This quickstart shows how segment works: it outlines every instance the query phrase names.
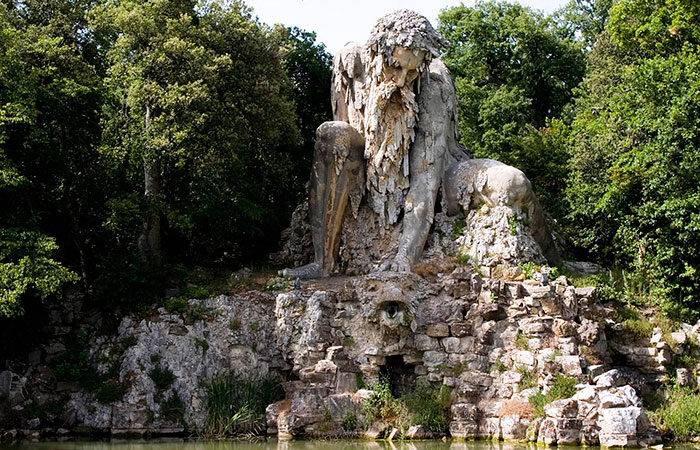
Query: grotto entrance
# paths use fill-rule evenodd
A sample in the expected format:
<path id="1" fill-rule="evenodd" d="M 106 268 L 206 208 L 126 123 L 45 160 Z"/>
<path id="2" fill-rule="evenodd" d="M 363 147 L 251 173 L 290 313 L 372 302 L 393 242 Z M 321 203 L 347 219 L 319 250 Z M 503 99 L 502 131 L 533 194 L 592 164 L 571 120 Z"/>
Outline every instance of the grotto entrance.
<path id="1" fill-rule="evenodd" d="M 388 382 L 392 395 L 397 398 L 413 390 L 415 386 L 416 382 L 415 370 L 413 365 L 407 364 L 404 360 L 403 355 L 386 356 L 386 364 L 380 367 L 380 379 L 385 380 Z"/>

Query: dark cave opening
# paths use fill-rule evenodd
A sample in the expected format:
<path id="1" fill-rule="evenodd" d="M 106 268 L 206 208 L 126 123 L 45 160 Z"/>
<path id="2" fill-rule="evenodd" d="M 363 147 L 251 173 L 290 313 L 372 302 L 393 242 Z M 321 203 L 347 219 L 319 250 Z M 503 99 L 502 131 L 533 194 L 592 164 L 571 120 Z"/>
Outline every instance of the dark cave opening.
<path id="1" fill-rule="evenodd" d="M 413 390 L 416 383 L 416 378 L 414 366 L 406 363 L 402 355 L 386 356 L 386 364 L 380 367 L 380 378 L 388 382 L 392 395 L 397 398 Z"/>

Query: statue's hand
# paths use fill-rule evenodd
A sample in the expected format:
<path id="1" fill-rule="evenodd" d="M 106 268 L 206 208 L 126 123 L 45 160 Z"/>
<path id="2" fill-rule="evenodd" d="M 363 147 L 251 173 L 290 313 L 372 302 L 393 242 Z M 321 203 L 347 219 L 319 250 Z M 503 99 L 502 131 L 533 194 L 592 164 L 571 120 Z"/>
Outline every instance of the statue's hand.
<path id="1" fill-rule="evenodd" d="M 377 272 L 387 271 L 402 272 L 411 272 L 411 265 L 407 257 L 398 255 L 392 260 L 385 261 L 378 266 L 375 270 Z"/>
<path id="2" fill-rule="evenodd" d="M 411 272 L 411 265 L 407 257 L 397 255 L 391 264 L 391 270 L 397 272 Z"/>

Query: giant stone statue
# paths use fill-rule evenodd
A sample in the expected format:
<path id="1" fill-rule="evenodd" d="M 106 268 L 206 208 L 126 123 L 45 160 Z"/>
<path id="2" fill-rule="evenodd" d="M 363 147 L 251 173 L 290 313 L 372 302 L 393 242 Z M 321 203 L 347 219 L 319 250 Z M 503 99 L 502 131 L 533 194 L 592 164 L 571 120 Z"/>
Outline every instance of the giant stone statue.
<path id="1" fill-rule="evenodd" d="M 496 161 L 470 158 L 458 141 L 456 92 L 450 73 L 438 56 L 447 43 L 423 16 L 401 9 L 380 19 L 365 45 L 350 43 L 335 56 L 333 64 L 332 99 L 334 121 L 324 123 L 318 128 L 309 194 L 309 217 L 314 253 L 314 261 L 303 266 L 282 271 L 285 276 L 307 278 L 327 276 L 336 270 L 342 241 L 346 241 L 348 260 L 359 259 L 358 250 L 375 261 L 374 270 L 408 271 L 421 257 L 438 209 L 442 216 L 465 215 L 467 230 L 459 243 L 459 252 L 477 260 L 497 256 L 510 261 L 546 259 L 553 263 L 559 262 L 558 253 L 545 224 L 543 214 L 529 182 L 521 171 Z"/>

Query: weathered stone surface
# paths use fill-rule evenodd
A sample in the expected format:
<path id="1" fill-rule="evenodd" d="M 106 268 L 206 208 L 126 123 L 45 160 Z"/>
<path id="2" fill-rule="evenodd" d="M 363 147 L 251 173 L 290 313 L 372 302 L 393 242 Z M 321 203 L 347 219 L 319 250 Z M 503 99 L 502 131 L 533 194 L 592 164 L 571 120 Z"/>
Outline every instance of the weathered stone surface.
<path id="1" fill-rule="evenodd" d="M 426 331 L 426 334 L 431 337 L 445 337 L 449 336 L 449 328 L 448 324 L 444 323 L 436 323 L 432 324 L 429 324 Z"/>
<path id="2" fill-rule="evenodd" d="M 583 372 L 580 360 L 578 356 L 574 355 L 568 356 L 563 356 L 559 358 L 563 373 L 569 376 L 581 376 Z"/>
<path id="3" fill-rule="evenodd" d="M 594 379 L 596 386 L 600 388 L 607 388 L 621 386 L 625 384 L 625 379 L 621 372 L 617 369 L 613 369 L 600 375 Z"/>
<path id="4" fill-rule="evenodd" d="M 600 430 L 599 438 L 601 446 L 607 447 L 620 446 L 635 446 L 637 443 L 637 433 L 641 433 L 646 432 L 649 427 L 649 423 L 645 413 L 640 407 L 626 407 L 620 408 L 600 409 L 598 423 Z"/>
<path id="5" fill-rule="evenodd" d="M 417 334 L 419 335 L 415 335 L 414 340 L 416 349 L 420 351 L 424 351 L 437 350 L 439 347 L 439 342 L 436 338 L 421 334 Z"/>
<path id="6" fill-rule="evenodd" d="M 549 445 L 557 443 L 557 419 L 551 418 L 545 418 L 542 422 L 539 428 L 537 442 L 540 443 Z"/>
<path id="7" fill-rule="evenodd" d="M 500 420 L 501 437 L 505 440 L 513 440 L 522 441 L 526 440 L 526 432 L 530 421 L 518 415 L 507 415 L 501 417 Z"/>
<path id="8" fill-rule="evenodd" d="M 547 417 L 556 418 L 573 418 L 577 417 L 578 413 L 578 401 L 571 399 L 563 399 L 552 402 L 545 406 L 545 413 Z"/>
<path id="9" fill-rule="evenodd" d="M 8 370 L 0 372 L 0 399 L 6 399 L 10 406 L 12 407 L 21 403 L 25 400 L 23 392 L 23 384 L 19 375 Z"/>

